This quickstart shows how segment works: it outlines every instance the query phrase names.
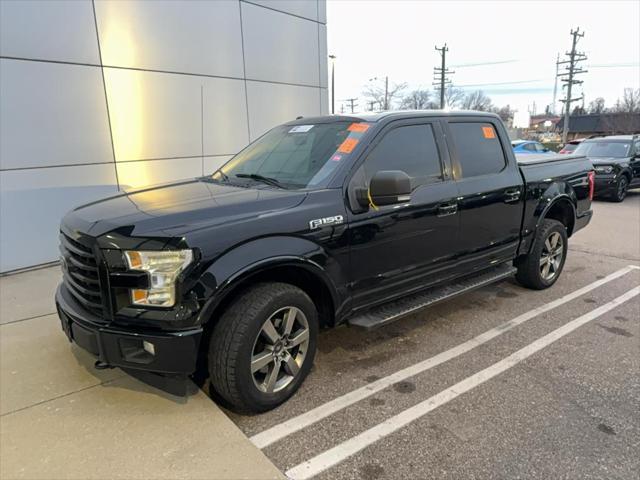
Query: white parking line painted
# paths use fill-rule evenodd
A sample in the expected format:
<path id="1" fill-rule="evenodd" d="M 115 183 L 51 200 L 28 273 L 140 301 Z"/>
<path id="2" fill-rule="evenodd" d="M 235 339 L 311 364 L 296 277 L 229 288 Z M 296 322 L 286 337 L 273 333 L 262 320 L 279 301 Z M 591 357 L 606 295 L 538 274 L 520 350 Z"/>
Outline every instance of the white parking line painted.
<path id="1" fill-rule="evenodd" d="M 571 321 L 514 353 L 503 359 L 418 404 L 342 443 L 288 470 L 285 474 L 288 478 L 295 480 L 305 480 L 313 477 L 329 468 L 334 466 L 381 439 L 393 433 L 437 408 L 480 385 L 520 363 L 535 353 L 589 322 L 614 309 L 625 302 L 640 294 L 640 285 L 613 300 Z"/>
<path id="2" fill-rule="evenodd" d="M 291 434 L 317 422 L 394 384 L 428 370 L 457 357 L 489 341 L 537 316 L 560 306 L 622 276 L 638 267 L 630 265 L 573 292 L 518 316 L 463 343 L 423 361 L 389 375 L 343 395 L 253 436 L 249 439 L 259 448 L 264 448 L 282 439 Z"/>

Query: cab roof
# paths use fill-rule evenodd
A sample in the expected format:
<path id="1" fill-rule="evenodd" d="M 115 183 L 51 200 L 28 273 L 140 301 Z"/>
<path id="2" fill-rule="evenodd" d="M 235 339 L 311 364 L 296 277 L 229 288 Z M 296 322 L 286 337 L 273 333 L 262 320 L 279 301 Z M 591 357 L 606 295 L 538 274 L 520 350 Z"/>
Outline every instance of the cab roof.
<path id="1" fill-rule="evenodd" d="M 423 110 L 395 110 L 391 111 L 374 112 L 348 115 L 328 115 L 312 117 L 299 117 L 295 120 L 287 123 L 287 125 L 304 124 L 330 123 L 336 121 L 355 121 L 376 123 L 385 119 L 397 119 L 423 117 L 463 116 L 476 117 L 487 117 L 500 118 L 496 114 L 488 112 L 471 111 Z"/>

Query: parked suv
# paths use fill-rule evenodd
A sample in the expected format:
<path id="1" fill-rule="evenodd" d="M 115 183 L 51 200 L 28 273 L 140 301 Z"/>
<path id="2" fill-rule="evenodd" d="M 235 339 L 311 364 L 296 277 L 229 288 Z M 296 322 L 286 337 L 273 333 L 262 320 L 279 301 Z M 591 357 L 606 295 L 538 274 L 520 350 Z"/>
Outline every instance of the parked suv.
<path id="1" fill-rule="evenodd" d="M 585 140 L 575 149 L 574 154 L 583 155 L 590 159 L 594 165 L 596 177 L 596 195 L 608 198 L 616 202 L 622 202 L 626 196 L 628 189 L 640 186 L 640 135 L 623 135 L 594 138 Z"/>
<path id="2" fill-rule="evenodd" d="M 452 113 L 410 111 L 369 115 L 304 118 L 273 128 L 209 176 L 125 193 L 80 207 L 67 214 L 60 225 L 64 278 L 55 295 L 62 327 L 69 339 L 97 356 L 99 367 L 117 366 L 177 391 L 188 375 L 209 376 L 213 396 L 237 411 L 265 411 L 281 404 L 297 390 L 312 367 L 320 329 L 347 322 L 356 327 L 376 328 L 437 302 L 513 275 L 527 288 L 544 289 L 558 281 L 567 255 L 568 237 L 590 222 L 594 172 L 586 157 L 530 155 L 516 161 L 506 130 L 497 115 L 471 112 Z"/>

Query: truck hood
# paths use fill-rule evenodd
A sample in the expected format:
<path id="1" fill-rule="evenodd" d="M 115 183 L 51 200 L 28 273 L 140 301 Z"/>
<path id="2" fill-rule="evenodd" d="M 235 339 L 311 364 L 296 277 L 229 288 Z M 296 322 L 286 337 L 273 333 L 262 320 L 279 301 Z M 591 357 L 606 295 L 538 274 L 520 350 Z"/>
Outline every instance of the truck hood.
<path id="1" fill-rule="evenodd" d="M 79 207 L 67 214 L 62 223 L 67 230 L 84 234 L 94 237 L 99 237 L 109 232 L 118 231 L 132 237 L 178 237 L 196 229 L 248 221 L 254 218 L 294 207 L 300 203 L 306 196 L 305 192 L 283 190 L 268 188 L 249 188 L 213 182 L 207 177 L 128 192 Z"/>

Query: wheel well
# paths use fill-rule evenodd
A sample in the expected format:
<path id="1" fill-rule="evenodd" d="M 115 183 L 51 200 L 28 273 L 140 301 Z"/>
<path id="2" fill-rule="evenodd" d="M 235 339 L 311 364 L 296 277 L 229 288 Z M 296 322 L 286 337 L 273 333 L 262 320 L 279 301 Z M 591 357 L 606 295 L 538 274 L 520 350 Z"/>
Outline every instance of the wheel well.
<path id="1" fill-rule="evenodd" d="M 246 288 L 257 283 L 272 282 L 288 283 L 296 286 L 305 292 L 314 303 L 317 309 L 320 327 L 329 327 L 334 325 L 335 313 L 333 299 L 329 289 L 322 279 L 305 268 L 296 266 L 287 265 L 283 266 L 275 266 L 246 276 L 229 291 L 211 313 L 214 318 L 221 312 Z M 216 322 L 207 322 L 210 326 Z"/>
<path id="2" fill-rule="evenodd" d="M 553 219 L 562 223 L 565 227 L 567 231 L 567 236 L 571 236 L 573 231 L 575 220 L 574 210 L 569 200 L 561 199 L 552 204 L 552 205 L 546 213 L 544 218 Z"/>

